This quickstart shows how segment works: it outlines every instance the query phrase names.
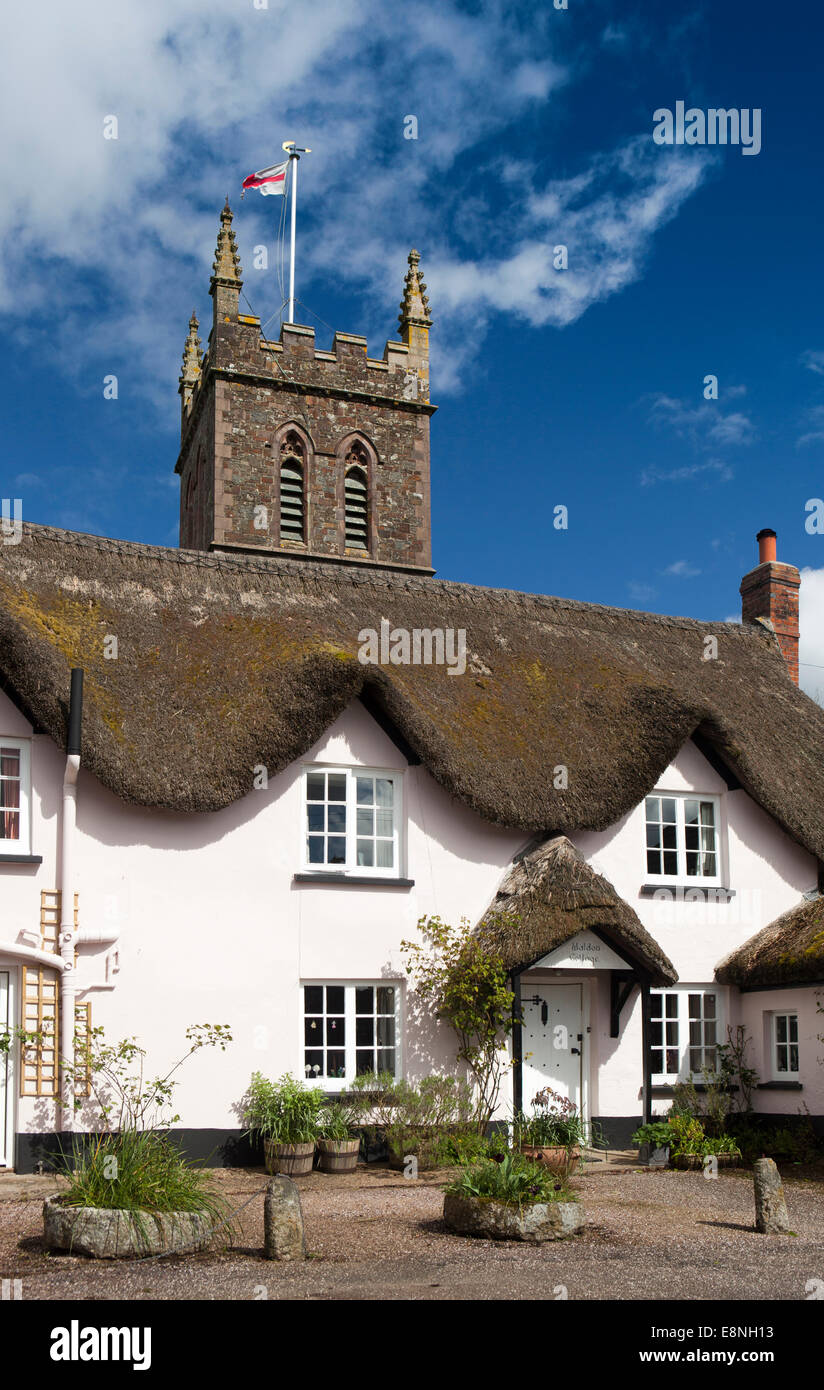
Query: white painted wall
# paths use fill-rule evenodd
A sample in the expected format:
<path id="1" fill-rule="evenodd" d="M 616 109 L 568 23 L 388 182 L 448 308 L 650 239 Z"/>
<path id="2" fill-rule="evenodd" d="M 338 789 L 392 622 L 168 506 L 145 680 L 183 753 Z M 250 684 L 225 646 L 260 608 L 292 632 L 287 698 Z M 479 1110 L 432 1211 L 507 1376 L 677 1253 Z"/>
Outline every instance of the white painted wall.
<path id="1" fill-rule="evenodd" d="M 415 934 L 418 917 L 439 913 L 446 921 L 478 920 L 525 836 L 488 824 L 449 797 L 423 767 L 409 767 L 393 743 L 356 702 L 302 760 L 235 804 L 218 813 L 180 814 L 124 805 L 81 769 L 78 798 L 77 867 L 81 926 L 91 929 L 116 923 L 120 933 L 116 947 L 81 947 L 77 984 L 111 1039 L 134 1035 L 149 1049 L 149 1071 L 163 1071 L 182 1054 L 186 1025 L 208 1021 L 230 1023 L 235 1041 L 225 1053 L 201 1052 L 184 1069 L 176 1102 L 184 1127 L 236 1127 L 238 1102 L 253 1070 L 303 1072 L 299 984 L 305 980 L 396 980 L 406 992 L 400 941 Z M 582 853 L 615 885 L 673 961 L 684 982 L 709 983 L 718 960 L 791 905 L 816 881 L 816 862 L 778 829 L 742 791 L 729 793 L 695 747 L 688 744 L 658 784 L 663 789 L 717 792 L 722 795 L 729 847 L 729 881 L 737 897 L 708 913 L 705 906 L 677 905 L 672 920 L 659 921 L 660 907 L 638 895 L 645 878 L 643 806 L 638 807 L 607 832 L 575 835 Z M 300 865 L 302 765 L 313 762 L 403 771 L 406 821 L 405 873 L 416 881 L 412 889 L 299 885 L 292 880 Z M 45 736 L 33 737 L 33 852 L 44 857 L 40 868 L 0 866 L 0 940 L 39 924 L 39 889 L 56 887 L 63 756 Z M 620 1040 L 609 1039 L 609 988 L 604 978 L 592 982 L 590 1114 L 632 1115 L 640 1111 L 640 1003 L 625 1008 Z M 405 1063 L 409 1076 L 454 1066 L 454 1042 L 444 1031 L 417 1027 L 406 1034 Z M 17 1128 L 39 1130 L 51 1126 L 50 1107 L 41 1101 L 20 1101 Z M 0 734 L 26 736 L 31 729 L 0 693 Z M 82 992 L 107 974 L 115 990 Z"/>

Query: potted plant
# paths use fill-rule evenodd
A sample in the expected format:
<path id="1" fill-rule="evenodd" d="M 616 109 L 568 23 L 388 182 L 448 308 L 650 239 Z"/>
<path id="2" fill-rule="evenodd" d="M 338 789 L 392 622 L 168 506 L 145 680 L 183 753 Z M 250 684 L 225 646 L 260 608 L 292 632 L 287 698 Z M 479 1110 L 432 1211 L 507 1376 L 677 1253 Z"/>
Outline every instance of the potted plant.
<path id="1" fill-rule="evenodd" d="M 266 1170 L 272 1174 L 282 1173 L 293 1177 L 307 1174 L 312 1170 L 316 1141 L 318 1136 L 319 1114 L 325 1099 L 321 1090 L 308 1087 L 300 1080 L 287 1073 L 276 1082 L 269 1080 L 257 1071 L 252 1077 L 245 1099 L 244 1118 L 248 1134 L 259 1136 L 263 1142 Z"/>
<path id="2" fill-rule="evenodd" d="M 673 1133 L 668 1121 L 654 1121 L 640 1126 L 632 1136 L 632 1142 L 639 1146 L 639 1162 L 656 1166 L 665 1166 L 669 1162 L 670 1150 L 673 1140 Z"/>
<path id="3" fill-rule="evenodd" d="M 519 1153 L 508 1153 L 498 1158 L 491 1157 L 475 1165 L 463 1169 L 445 1188 L 443 1218 L 446 1225 L 460 1234 L 496 1239 L 514 1239 L 533 1242 L 542 1242 L 574 1234 L 583 1226 L 584 1211 L 562 1179 L 545 1164 L 536 1162 Z"/>
<path id="4" fill-rule="evenodd" d="M 320 1110 L 317 1146 L 319 1151 L 319 1166 L 322 1171 L 341 1173 L 355 1171 L 360 1148 L 360 1136 L 351 1136 L 356 1118 L 354 1108 L 339 1101 Z"/>
<path id="5" fill-rule="evenodd" d="M 573 1161 L 580 1159 L 580 1145 L 585 1139 L 584 1127 L 574 1102 L 546 1087 L 535 1096 L 532 1105 L 533 1113 L 529 1117 L 522 1115 L 517 1117 L 514 1128 L 516 1145 L 524 1156 L 545 1164 L 554 1171 L 566 1175 Z"/>

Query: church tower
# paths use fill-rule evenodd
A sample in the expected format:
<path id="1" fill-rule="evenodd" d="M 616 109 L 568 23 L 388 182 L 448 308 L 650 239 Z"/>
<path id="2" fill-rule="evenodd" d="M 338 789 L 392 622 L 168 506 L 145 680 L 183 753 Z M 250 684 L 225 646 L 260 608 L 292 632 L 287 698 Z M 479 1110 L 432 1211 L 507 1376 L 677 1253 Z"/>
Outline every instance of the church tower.
<path id="1" fill-rule="evenodd" d="M 427 573 L 431 568 L 429 420 L 435 409 L 429 402 L 429 305 L 416 251 L 411 251 L 400 310 L 400 342 L 388 341 L 381 359 L 368 357 L 366 338 L 336 332 L 330 352 L 316 349 L 313 328 L 285 323 L 276 342 L 263 338 L 258 317 L 240 312 L 241 269 L 228 201 L 222 211 L 210 288 L 214 317 L 205 353 L 201 351 L 197 317 L 191 316 L 180 377 L 181 447 L 176 469 L 181 478 L 180 545 L 185 549 L 275 555 Z"/>

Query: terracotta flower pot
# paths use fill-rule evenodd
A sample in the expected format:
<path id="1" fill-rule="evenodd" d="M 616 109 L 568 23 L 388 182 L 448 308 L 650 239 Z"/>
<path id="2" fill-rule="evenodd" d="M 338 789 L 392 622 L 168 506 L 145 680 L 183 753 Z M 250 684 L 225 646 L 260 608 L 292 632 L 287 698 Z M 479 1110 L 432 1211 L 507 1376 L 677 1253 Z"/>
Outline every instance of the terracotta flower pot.
<path id="1" fill-rule="evenodd" d="M 318 1139 L 318 1147 L 320 1158 L 319 1166 L 322 1171 L 340 1173 L 355 1171 L 357 1164 L 360 1147 L 360 1138 L 343 1140 L 327 1139 Z"/>
<path id="2" fill-rule="evenodd" d="M 571 1149 L 561 1146 L 544 1145 L 540 1146 L 524 1145 L 521 1150 L 524 1156 L 544 1164 L 553 1171 L 564 1177 L 568 1174 L 573 1163 L 580 1159 L 580 1150 L 576 1147 Z"/>
<path id="3" fill-rule="evenodd" d="M 266 1139 L 264 1143 L 265 1164 L 268 1174 L 283 1174 L 294 1177 L 309 1174 L 312 1170 L 315 1147 L 314 1140 L 306 1143 L 285 1144 Z"/>

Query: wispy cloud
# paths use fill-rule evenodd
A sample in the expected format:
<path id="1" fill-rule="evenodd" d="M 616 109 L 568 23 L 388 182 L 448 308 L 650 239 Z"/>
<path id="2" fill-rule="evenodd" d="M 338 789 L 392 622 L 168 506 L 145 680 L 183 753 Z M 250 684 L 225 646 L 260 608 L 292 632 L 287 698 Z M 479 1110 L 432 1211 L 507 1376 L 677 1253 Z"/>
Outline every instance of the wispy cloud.
<path id="1" fill-rule="evenodd" d="M 662 393 L 651 398 L 649 418 L 654 427 L 672 431 L 676 436 L 688 439 L 697 449 L 750 445 L 757 437 L 757 430 L 750 416 L 740 411 L 725 412 L 717 402 L 703 400 L 698 406 Z"/>
<path id="2" fill-rule="evenodd" d="M 800 360 L 803 365 L 810 370 L 819 375 L 824 375 L 824 350 L 807 349 L 801 356 Z"/>
<path id="3" fill-rule="evenodd" d="M 724 482 L 732 481 L 735 472 L 731 466 L 717 459 L 711 459 L 705 462 L 670 468 L 654 465 L 644 470 L 641 475 L 641 486 L 650 486 L 660 482 L 671 482 L 692 481 L 703 476 Z"/>
<path id="4" fill-rule="evenodd" d="M 824 406 L 820 405 L 812 407 L 805 412 L 803 418 L 805 423 L 809 428 L 798 438 L 797 447 L 803 447 L 810 444 L 824 441 Z"/>
<path id="5" fill-rule="evenodd" d="M 414 13 L 373 0 L 270 0 L 265 11 L 215 0 L 147 0 L 113 10 L 106 0 L 43 0 L 20 11 L 6 35 L 2 108 L 15 136 L 0 147 L 5 202 L 0 224 L 8 248 L 0 274 L 0 306 L 30 333 L 49 322 L 55 362 L 97 392 L 87 379 L 89 362 L 120 373 L 123 391 L 152 391 L 169 406 L 168 382 L 176 373 L 193 287 L 199 285 L 202 315 L 220 204 L 245 173 L 277 156 L 280 138 L 301 137 L 314 151 L 305 165 L 298 294 L 312 300 L 314 282 L 342 281 L 360 294 L 365 322 L 341 327 L 386 333 L 388 304 L 396 303 L 410 244 L 420 248 L 438 324 L 435 349 L 441 389 L 459 388 L 493 317 L 505 313 L 534 325 L 564 326 L 641 276 L 656 234 L 701 184 L 714 160 L 708 150 L 660 150 L 645 132 L 601 153 L 563 179 L 545 181 L 546 151 L 520 158 L 509 188 L 499 180 L 501 142 L 514 122 L 559 100 L 577 72 L 559 57 L 551 13 L 522 26 L 508 22 L 504 6 L 488 5 L 469 15 L 455 0 L 416 4 Z M 251 247 L 273 242 L 271 200 L 246 201 L 236 223 L 249 297 L 265 319 L 281 306 L 275 274 L 251 271 Z M 569 270 L 555 270 L 553 246 L 569 245 Z M 419 140 L 403 140 L 403 118 L 418 116 Z M 105 116 L 118 116 L 118 140 L 103 139 Z"/>
<path id="6" fill-rule="evenodd" d="M 701 574 L 701 570 L 684 560 L 680 560 L 671 564 L 662 572 L 664 575 L 682 578 L 691 578 L 696 577 Z"/>

